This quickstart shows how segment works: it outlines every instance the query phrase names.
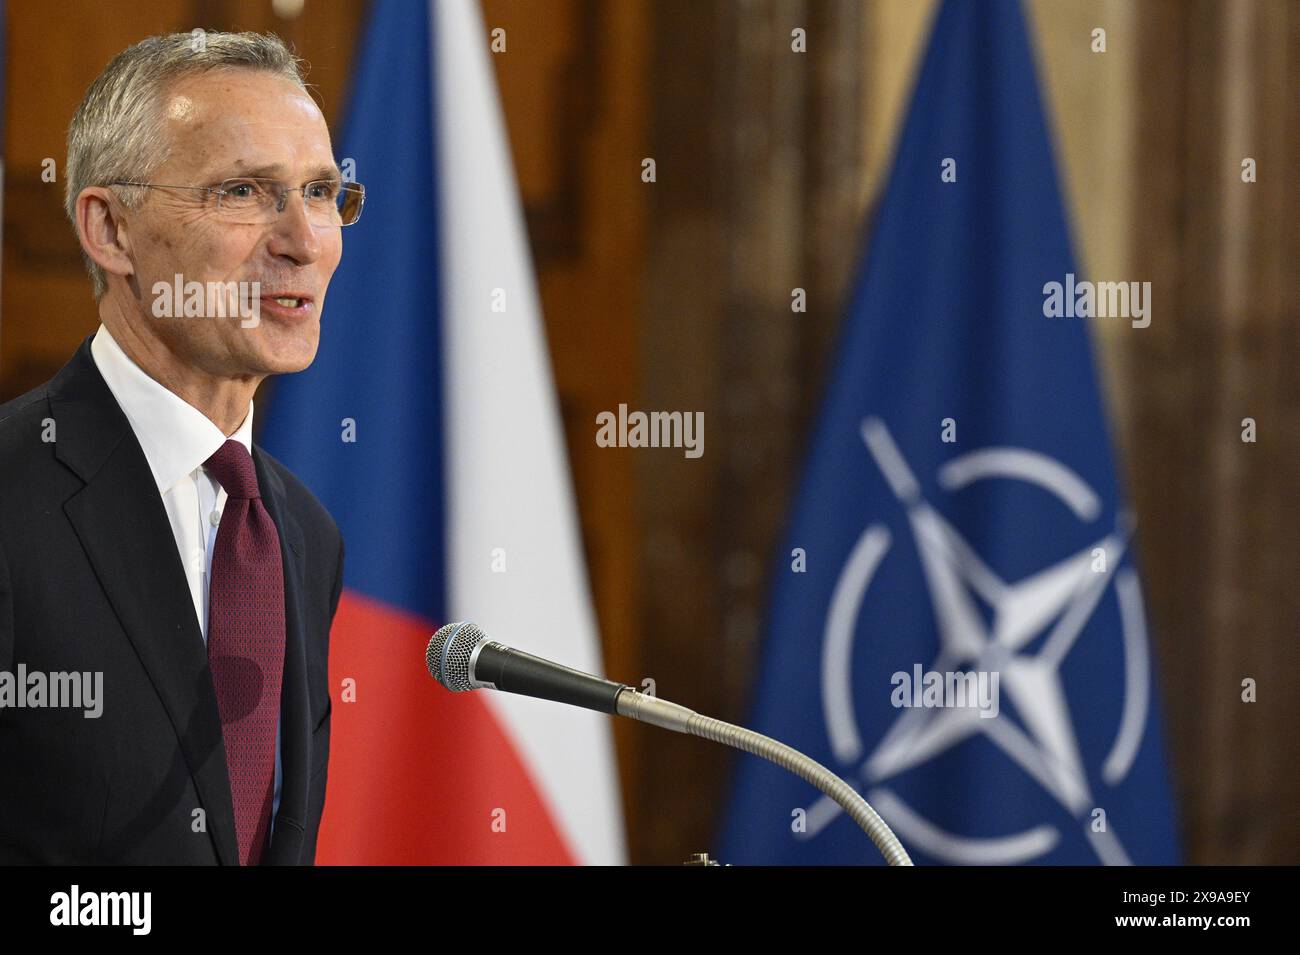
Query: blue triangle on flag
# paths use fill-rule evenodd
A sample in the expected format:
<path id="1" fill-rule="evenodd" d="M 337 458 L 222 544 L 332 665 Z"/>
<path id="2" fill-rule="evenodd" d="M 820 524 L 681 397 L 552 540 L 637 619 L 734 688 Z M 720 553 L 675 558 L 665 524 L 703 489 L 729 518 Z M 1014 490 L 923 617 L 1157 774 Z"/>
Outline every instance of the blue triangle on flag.
<path id="1" fill-rule="evenodd" d="M 444 512 L 441 319 L 429 9 L 426 4 L 381 0 L 373 5 L 364 39 L 359 46 L 354 82 L 338 152 L 338 162 L 367 188 L 363 216 L 343 231 L 344 255 L 328 289 L 317 356 L 306 372 L 276 379 L 260 443 L 304 480 L 336 519 L 346 541 L 346 582 L 350 590 L 435 622 L 445 618 Z"/>

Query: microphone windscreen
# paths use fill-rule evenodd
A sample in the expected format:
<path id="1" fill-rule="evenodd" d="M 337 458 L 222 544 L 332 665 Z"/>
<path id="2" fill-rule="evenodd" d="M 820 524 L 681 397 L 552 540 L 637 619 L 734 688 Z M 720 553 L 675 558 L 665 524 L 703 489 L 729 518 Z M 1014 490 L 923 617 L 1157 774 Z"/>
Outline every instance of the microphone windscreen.
<path id="1" fill-rule="evenodd" d="M 474 689 L 470 671 L 471 656 L 475 646 L 487 636 L 472 622 L 454 622 L 445 625 L 432 636 L 426 651 L 426 665 L 432 677 L 449 690 L 456 692 Z"/>

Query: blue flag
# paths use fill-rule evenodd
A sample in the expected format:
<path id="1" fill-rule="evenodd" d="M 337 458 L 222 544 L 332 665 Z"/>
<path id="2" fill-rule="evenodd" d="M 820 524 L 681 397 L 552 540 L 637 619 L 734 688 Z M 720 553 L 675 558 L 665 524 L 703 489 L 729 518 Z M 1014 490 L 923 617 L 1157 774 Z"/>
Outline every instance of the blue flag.
<path id="1" fill-rule="evenodd" d="M 801 749 L 853 784 L 894 829 L 917 864 L 1174 864 L 1179 859 L 1162 743 L 1160 710 L 1133 548 L 1133 523 L 1119 486 L 1084 318 L 1046 317 L 1046 286 L 1074 282 L 1074 264 L 1024 20 L 1016 0 L 975 3 L 947 0 L 937 17 L 861 274 L 857 280 L 776 576 L 751 726 Z M 740 761 L 718 853 L 726 863 L 856 864 L 882 861 L 868 839 L 841 810 L 800 779 L 747 755 Z"/>

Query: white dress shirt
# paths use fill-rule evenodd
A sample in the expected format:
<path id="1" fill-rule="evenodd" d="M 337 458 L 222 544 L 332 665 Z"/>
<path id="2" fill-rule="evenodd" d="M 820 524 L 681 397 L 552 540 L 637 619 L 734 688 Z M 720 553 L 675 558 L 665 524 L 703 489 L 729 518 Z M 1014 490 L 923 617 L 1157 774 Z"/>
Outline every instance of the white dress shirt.
<path id="1" fill-rule="evenodd" d="M 123 351 L 102 323 L 91 343 L 92 358 L 128 420 L 146 457 L 169 520 L 205 644 L 208 632 L 209 582 L 214 545 L 228 494 L 203 465 L 227 440 L 227 436 L 203 413 L 147 375 Z M 238 441 L 252 454 L 253 403 L 250 399 L 247 416 L 230 438 Z M 272 820 L 279 807 L 281 782 L 280 734 L 278 726 Z"/>

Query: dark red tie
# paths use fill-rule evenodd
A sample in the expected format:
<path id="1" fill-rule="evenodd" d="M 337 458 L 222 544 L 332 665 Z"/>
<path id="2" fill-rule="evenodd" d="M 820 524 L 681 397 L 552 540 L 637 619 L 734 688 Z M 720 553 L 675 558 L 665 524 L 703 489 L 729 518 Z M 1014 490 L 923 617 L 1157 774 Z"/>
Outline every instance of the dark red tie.
<path id="1" fill-rule="evenodd" d="M 208 656 L 221 721 L 235 817 L 240 861 L 242 865 L 258 865 L 267 841 L 273 800 L 274 766 L 285 647 L 285 605 L 281 553 L 276 526 L 261 501 L 253 459 L 241 443 L 229 439 L 204 464 L 228 494 L 214 546 L 209 587 Z"/>

